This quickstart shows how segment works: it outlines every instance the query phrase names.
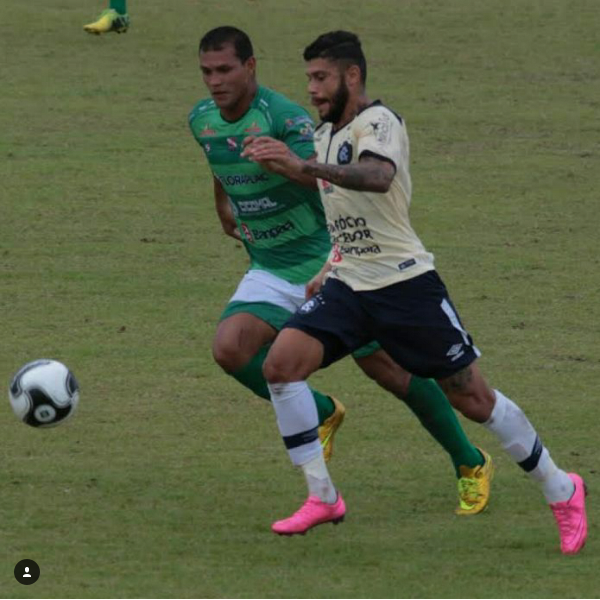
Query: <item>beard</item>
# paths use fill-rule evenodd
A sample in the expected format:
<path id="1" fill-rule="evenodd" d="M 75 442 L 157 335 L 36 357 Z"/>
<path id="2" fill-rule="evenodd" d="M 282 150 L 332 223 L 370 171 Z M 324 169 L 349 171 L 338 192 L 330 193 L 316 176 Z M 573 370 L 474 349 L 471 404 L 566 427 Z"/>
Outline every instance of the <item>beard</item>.
<path id="1" fill-rule="evenodd" d="M 349 98 L 349 90 L 343 78 L 342 78 L 339 86 L 330 102 L 331 109 L 322 117 L 322 121 L 327 122 L 338 123 L 341 119 Z"/>

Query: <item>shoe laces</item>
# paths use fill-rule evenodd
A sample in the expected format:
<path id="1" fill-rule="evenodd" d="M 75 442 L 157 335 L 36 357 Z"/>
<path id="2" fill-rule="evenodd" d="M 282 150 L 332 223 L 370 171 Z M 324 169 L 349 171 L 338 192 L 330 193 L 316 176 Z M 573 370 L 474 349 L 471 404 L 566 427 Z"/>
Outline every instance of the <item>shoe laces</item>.
<path id="1" fill-rule="evenodd" d="M 461 477 L 458 481 L 458 488 L 461 501 L 469 505 L 476 504 L 481 494 L 479 490 L 479 481 L 474 478 Z"/>
<path id="2" fill-rule="evenodd" d="M 572 512 L 569 507 L 567 502 L 553 504 L 552 509 L 554 514 L 558 525 L 561 531 L 570 532 L 574 530 L 575 522 L 574 524 L 572 517 L 571 519 Z"/>
<path id="3" fill-rule="evenodd" d="M 319 498 L 315 496 L 310 496 L 305 502 L 294 514 L 292 518 L 298 518 L 304 520 L 308 520 L 312 519 L 313 513 L 315 509 L 317 504 L 321 502 Z"/>
<path id="4" fill-rule="evenodd" d="M 113 17 L 113 23 L 119 26 L 127 24 L 128 19 L 128 15 L 120 14 L 114 9 L 109 8 L 102 11 L 100 17 L 109 16 Z"/>

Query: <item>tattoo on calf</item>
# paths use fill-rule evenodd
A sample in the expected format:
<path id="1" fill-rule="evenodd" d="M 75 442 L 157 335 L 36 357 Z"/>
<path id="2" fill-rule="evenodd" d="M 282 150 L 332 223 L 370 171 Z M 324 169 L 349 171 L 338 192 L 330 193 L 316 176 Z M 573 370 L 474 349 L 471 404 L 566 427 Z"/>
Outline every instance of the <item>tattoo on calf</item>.
<path id="1" fill-rule="evenodd" d="M 464 391 L 466 387 L 470 384 L 473 376 L 471 366 L 467 366 L 466 368 L 456 373 L 444 381 L 444 385 L 442 387 L 449 391 L 460 392 Z"/>

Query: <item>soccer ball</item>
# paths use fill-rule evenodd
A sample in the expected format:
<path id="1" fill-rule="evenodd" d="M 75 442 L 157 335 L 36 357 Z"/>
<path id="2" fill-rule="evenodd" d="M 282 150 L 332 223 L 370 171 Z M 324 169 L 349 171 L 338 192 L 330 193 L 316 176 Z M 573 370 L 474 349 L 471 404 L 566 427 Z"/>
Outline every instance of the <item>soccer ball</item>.
<path id="1" fill-rule="evenodd" d="M 15 374 L 9 388 L 9 397 L 12 408 L 18 418 L 27 424 L 34 427 L 50 427 L 58 425 L 66 420 L 74 413 L 79 401 L 79 385 L 70 370 L 63 364 L 55 360 L 41 359 L 26 364 Z"/>

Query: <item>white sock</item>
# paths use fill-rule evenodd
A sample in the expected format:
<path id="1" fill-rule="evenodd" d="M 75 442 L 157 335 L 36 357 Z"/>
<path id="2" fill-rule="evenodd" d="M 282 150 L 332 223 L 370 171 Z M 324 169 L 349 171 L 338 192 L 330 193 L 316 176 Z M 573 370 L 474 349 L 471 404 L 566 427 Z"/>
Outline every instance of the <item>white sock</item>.
<path id="1" fill-rule="evenodd" d="M 319 455 L 315 457 L 301 466 L 305 476 L 309 491 L 309 495 L 317 495 L 324 503 L 333 504 L 337 501 L 337 493 L 329 474 L 325 463 L 322 451 Z"/>
<path id="2" fill-rule="evenodd" d="M 313 395 L 305 381 L 300 382 L 268 384 L 273 406 L 276 413 L 278 426 L 292 463 L 297 466 L 304 465 L 314 458 L 322 454 L 322 450 L 318 435 L 318 415 Z"/>
<path id="3" fill-rule="evenodd" d="M 541 442 L 537 433 L 523 411 L 511 400 L 495 389 L 496 403 L 488 421 L 482 425 L 495 434 L 503 447 L 524 471 L 540 484 L 547 502 L 552 503 L 566 501 L 571 497 L 574 490 L 574 485 L 567 473 L 557 467 L 550 456 L 548 451 Z"/>
<path id="4" fill-rule="evenodd" d="M 570 499 L 574 491 L 574 485 L 568 474 L 557 467 L 551 457 L 545 446 L 543 449 L 537 467 L 529 473 L 532 478 L 540 483 L 545 497 L 549 504 L 566 501 Z"/>

